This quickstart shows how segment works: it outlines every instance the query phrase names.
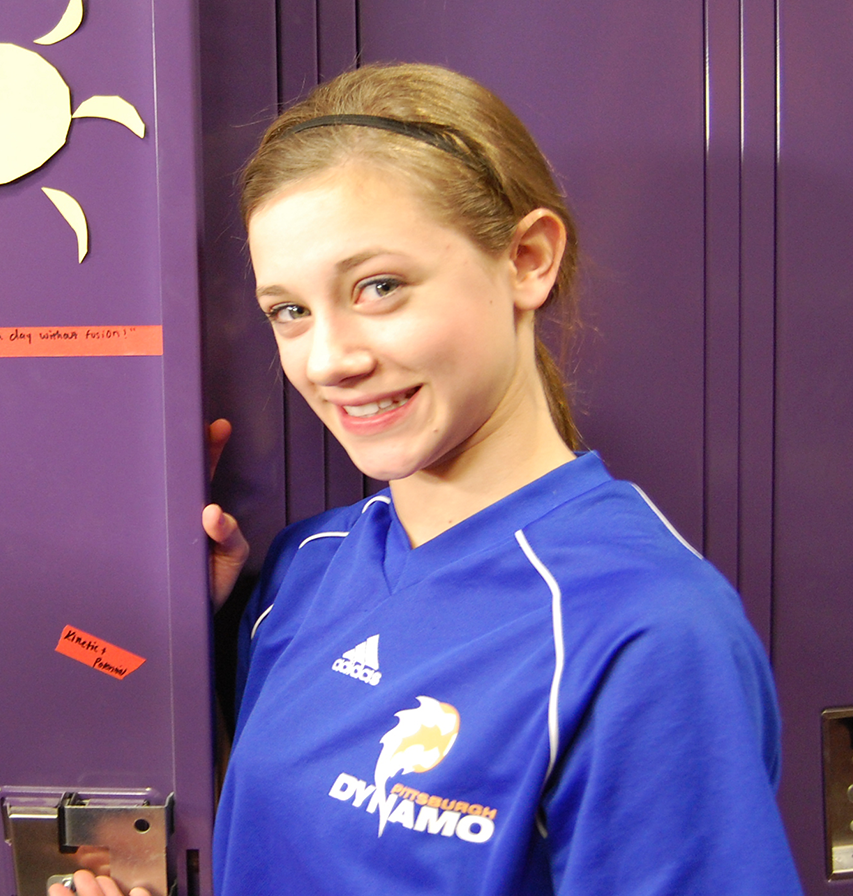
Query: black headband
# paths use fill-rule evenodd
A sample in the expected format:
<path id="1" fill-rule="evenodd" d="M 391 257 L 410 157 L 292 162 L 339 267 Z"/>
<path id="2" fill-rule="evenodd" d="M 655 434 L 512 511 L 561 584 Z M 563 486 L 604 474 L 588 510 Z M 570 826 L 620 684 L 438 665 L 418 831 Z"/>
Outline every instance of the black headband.
<path id="1" fill-rule="evenodd" d="M 303 131 L 319 127 L 345 125 L 366 127 L 393 132 L 416 139 L 457 157 L 478 174 L 485 177 L 502 200 L 508 201 L 504 188 L 497 174 L 481 149 L 456 129 L 445 125 L 428 122 L 416 122 L 381 116 L 358 114 L 336 114 L 316 117 L 284 129 L 276 137 L 281 138 Z"/>

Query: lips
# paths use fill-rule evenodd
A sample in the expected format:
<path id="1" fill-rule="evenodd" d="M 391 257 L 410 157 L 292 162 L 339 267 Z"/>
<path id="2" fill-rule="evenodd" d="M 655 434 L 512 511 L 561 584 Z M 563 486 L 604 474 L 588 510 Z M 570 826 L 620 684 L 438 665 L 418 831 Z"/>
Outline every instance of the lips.
<path id="1" fill-rule="evenodd" d="M 369 402 L 356 405 L 343 405 L 342 408 L 348 417 L 362 418 L 367 418 L 375 416 L 383 412 L 403 406 L 410 400 L 417 390 L 417 387 L 406 392 L 389 397 L 386 397 L 374 402 Z"/>

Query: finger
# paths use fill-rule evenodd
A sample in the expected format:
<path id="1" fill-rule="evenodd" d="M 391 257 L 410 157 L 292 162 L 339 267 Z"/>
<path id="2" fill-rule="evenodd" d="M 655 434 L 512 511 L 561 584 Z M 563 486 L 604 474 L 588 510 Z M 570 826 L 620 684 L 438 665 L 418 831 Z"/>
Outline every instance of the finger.
<path id="1" fill-rule="evenodd" d="M 103 875 L 96 876 L 87 870 L 80 870 L 75 873 L 73 878 L 76 891 L 79 896 L 124 896 L 121 890 L 111 877 Z M 70 889 L 61 884 L 53 884 L 48 891 L 48 896 L 68 896 Z M 130 891 L 129 896 L 150 896 L 149 891 L 141 887 L 135 887 Z"/>
<path id="2" fill-rule="evenodd" d="M 124 896 L 121 890 L 112 878 L 105 876 L 98 876 L 96 879 L 97 883 L 101 888 L 102 896 Z"/>
<path id="3" fill-rule="evenodd" d="M 232 427 L 229 421 L 223 418 L 219 418 L 211 423 L 208 428 L 208 444 L 210 460 L 210 478 L 212 479 L 214 475 L 223 451 L 232 433 Z"/>
<path id="4" fill-rule="evenodd" d="M 100 847 L 82 846 L 76 849 L 75 860 L 80 868 L 90 871 L 96 876 L 109 874 L 110 866 L 110 855 L 109 850 Z"/>
<path id="5" fill-rule="evenodd" d="M 89 870 L 79 870 L 73 874 L 74 886 L 78 896 L 104 896 L 103 892 L 94 875 Z M 64 896 L 68 896 L 68 890 L 64 888 L 65 890 Z"/>

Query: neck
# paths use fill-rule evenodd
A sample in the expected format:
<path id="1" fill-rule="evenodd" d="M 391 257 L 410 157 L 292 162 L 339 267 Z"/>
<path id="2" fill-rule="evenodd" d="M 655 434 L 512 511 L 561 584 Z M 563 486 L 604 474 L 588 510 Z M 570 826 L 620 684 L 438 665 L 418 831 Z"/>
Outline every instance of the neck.
<path id="1" fill-rule="evenodd" d="M 391 482 L 391 489 L 397 514 L 414 548 L 418 546 L 576 457 L 557 434 L 546 408 L 539 407 L 530 422 L 531 427 L 515 427 L 511 433 L 499 430 L 487 435 L 476 434 L 451 458 L 427 470 L 422 470 L 404 479 Z"/>

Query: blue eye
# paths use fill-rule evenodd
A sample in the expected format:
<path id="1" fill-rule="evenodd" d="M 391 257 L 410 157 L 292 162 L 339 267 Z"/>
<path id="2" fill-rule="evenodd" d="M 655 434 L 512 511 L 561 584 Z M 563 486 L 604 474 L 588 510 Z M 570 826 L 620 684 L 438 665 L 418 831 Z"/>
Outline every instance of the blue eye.
<path id="1" fill-rule="evenodd" d="M 402 283 L 399 279 L 391 277 L 384 276 L 370 279 L 359 284 L 358 290 L 359 296 L 371 290 L 374 296 L 367 295 L 367 299 L 374 297 L 380 299 L 386 298 L 399 289 Z"/>
<path id="2" fill-rule="evenodd" d="M 272 307 L 265 313 L 271 323 L 284 323 L 299 320 L 309 315 L 309 311 L 302 306 L 292 303 L 284 303 Z"/>

